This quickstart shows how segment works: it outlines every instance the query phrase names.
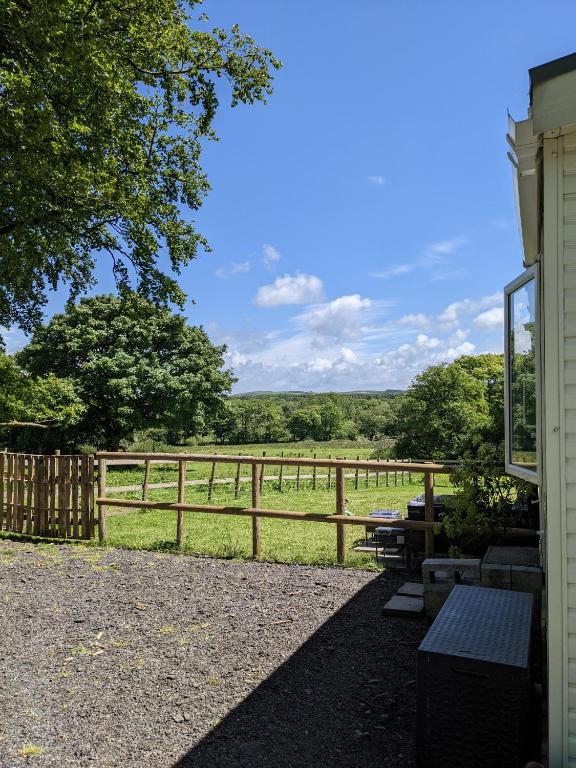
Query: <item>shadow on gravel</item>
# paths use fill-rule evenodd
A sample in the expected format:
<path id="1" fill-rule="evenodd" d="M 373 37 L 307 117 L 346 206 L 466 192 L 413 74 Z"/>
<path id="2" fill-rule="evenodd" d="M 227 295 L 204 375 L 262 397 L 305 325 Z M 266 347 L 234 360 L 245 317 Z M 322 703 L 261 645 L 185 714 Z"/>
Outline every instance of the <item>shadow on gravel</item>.
<path id="1" fill-rule="evenodd" d="M 382 574 L 372 581 L 331 618 L 282 665 L 219 723 L 214 729 L 175 764 L 174 768 L 329 768 L 400 766 L 406 768 L 413 765 L 415 705 L 416 650 L 426 631 L 425 622 L 382 616 L 382 606 L 401 582 L 397 574 Z"/>

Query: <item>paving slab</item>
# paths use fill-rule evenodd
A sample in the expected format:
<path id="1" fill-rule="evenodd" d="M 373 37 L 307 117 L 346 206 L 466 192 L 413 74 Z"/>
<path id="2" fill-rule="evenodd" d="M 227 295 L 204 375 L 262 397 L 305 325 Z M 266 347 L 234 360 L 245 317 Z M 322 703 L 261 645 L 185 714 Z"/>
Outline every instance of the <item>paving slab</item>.
<path id="1" fill-rule="evenodd" d="M 419 583 L 407 582 L 397 591 L 397 595 L 402 596 L 413 597 L 417 597 L 422 598 L 424 594 L 424 585 Z"/>
<path id="2" fill-rule="evenodd" d="M 383 609 L 383 614 L 389 616 L 413 617 L 422 615 L 424 610 L 424 602 L 422 598 L 411 597 L 407 596 L 395 595 L 386 603 Z"/>

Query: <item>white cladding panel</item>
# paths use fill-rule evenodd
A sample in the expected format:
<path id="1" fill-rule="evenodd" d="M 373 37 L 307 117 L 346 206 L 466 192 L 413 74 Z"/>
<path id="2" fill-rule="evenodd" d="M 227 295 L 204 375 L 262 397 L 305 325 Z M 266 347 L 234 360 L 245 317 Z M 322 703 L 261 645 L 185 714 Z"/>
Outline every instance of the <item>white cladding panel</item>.
<path id="1" fill-rule="evenodd" d="M 558 319 L 559 343 L 558 375 L 557 380 L 560 387 L 559 412 L 556 417 L 560 423 L 560 454 L 563 460 L 560 470 L 561 486 L 559 494 L 547 487 L 548 515 L 560 514 L 564 542 L 563 551 L 554 553 L 552 544 L 548 541 L 548 559 L 556 554 L 562 561 L 564 603 L 563 639 L 565 672 L 563 682 L 564 721 L 566 725 L 564 765 L 576 765 L 576 131 L 553 139 L 557 146 L 557 219 L 558 237 L 556 254 L 543 252 L 545 280 L 557 280 L 557 306 L 549 306 L 551 293 L 548 293 L 548 305 L 544 309 L 543 323 L 555 314 Z M 554 221 L 549 215 L 545 220 L 545 226 L 553 227 Z M 548 203 L 554 208 L 554 200 L 544 199 L 545 210 Z M 552 263 L 557 255 L 558 261 L 554 270 Z"/>

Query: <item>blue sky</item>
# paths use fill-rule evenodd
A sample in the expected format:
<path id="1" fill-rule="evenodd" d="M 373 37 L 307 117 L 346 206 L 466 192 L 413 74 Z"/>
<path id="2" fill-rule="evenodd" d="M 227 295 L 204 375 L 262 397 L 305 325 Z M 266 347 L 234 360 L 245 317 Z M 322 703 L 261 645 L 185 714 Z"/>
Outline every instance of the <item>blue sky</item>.
<path id="1" fill-rule="evenodd" d="M 416 2 L 316 0 L 206 0 L 204 10 L 215 24 L 228 27 L 235 22 L 284 62 L 268 104 L 230 109 L 224 104 L 215 124 L 221 140 L 206 146 L 203 163 L 214 188 L 194 220 L 214 248 L 187 267 L 180 281 L 194 302 L 185 309 L 191 323 L 203 325 L 215 342 L 228 344 L 228 362 L 239 378 L 235 391 L 262 389 L 342 390 L 404 388 L 424 367 L 462 354 L 502 350 L 502 286 L 523 269 L 506 141 L 507 110 L 517 119 L 525 118 L 528 102 L 528 68 L 575 51 L 576 5 L 565 2 L 520 2 Z M 109 259 L 100 257 L 98 290 L 111 290 Z M 63 293 L 52 296 L 46 316 L 63 308 Z M 17 332 L 7 335 L 13 349 L 23 342 Z"/>

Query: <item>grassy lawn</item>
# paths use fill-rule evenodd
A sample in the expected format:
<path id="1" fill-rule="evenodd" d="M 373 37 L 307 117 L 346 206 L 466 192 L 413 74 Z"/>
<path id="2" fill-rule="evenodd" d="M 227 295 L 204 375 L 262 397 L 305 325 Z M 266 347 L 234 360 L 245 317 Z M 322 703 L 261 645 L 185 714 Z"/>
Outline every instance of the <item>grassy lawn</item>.
<path id="1" fill-rule="evenodd" d="M 261 523 L 262 537 L 262 558 L 270 561 L 322 565 L 336 565 L 336 529 L 335 525 L 263 519 Z M 188 512 L 185 516 L 184 553 L 247 559 L 251 554 L 251 521 L 247 518 L 204 513 Z M 109 510 L 107 544 L 126 548 L 171 550 L 175 548 L 176 512 L 153 510 L 117 511 Z M 354 514 L 363 515 L 380 508 L 393 508 L 405 513 L 407 501 L 423 492 L 422 475 L 413 475 L 409 484 L 407 473 L 389 473 L 387 486 L 385 474 L 380 473 L 378 488 L 375 475 L 371 474 L 367 483 L 365 473 L 360 472 L 358 490 L 353 476 L 347 478 L 346 493 L 349 507 Z M 319 468 L 316 491 L 312 489 L 312 479 L 302 479 L 299 491 L 294 480 L 285 480 L 280 494 L 277 480 L 265 481 L 260 505 L 267 508 L 323 513 L 333 513 L 335 506 L 334 473 L 331 490 L 327 488 L 326 470 Z M 321 456 L 321 449 L 313 444 L 305 451 L 300 443 L 289 447 L 265 446 L 217 447 L 217 452 L 259 455 L 263 449 L 270 455 L 292 455 Z M 251 502 L 250 482 L 240 485 L 240 498 L 234 499 L 234 484 L 214 485 L 211 503 L 236 506 L 249 506 Z M 364 528 L 351 526 L 347 531 L 347 556 L 345 565 L 349 567 L 376 568 L 372 555 L 354 553 L 352 548 L 354 541 L 363 537 Z M 108 487 L 141 483 L 144 472 L 142 466 L 135 469 L 118 469 L 108 474 Z M 173 481 L 177 479 L 177 467 L 153 465 L 150 482 Z M 322 447 L 323 456 L 367 458 L 372 448 L 336 451 L 333 446 Z M 208 503 L 208 489 L 206 484 L 186 487 L 185 501 L 192 503 Z M 147 497 L 151 500 L 176 502 L 176 489 L 150 489 Z M 196 464 L 188 468 L 187 479 L 208 478 L 210 465 Z M 235 477 L 236 465 L 218 466 L 216 477 Z M 448 478 L 437 477 L 439 492 L 451 492 Z M 117 494 L 126 498 L 141 498 L 139 491 Z M 284 477 L 295 474 L 295 468 L 284 468 Z M 269 467 L 266 472 L 277 475 L 278 467 Z M 207 453 L 216 452 L 213 447 L 203 446 Z"/>

